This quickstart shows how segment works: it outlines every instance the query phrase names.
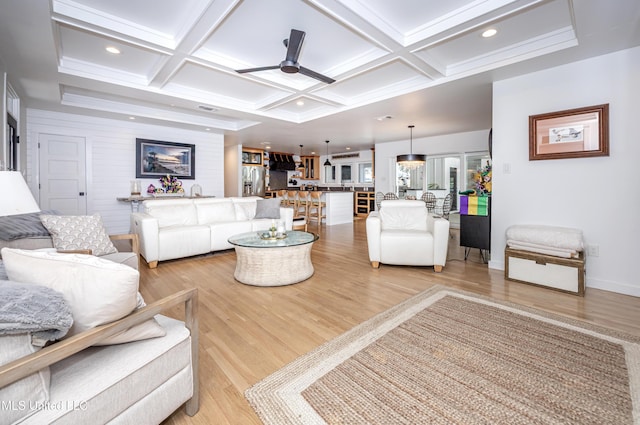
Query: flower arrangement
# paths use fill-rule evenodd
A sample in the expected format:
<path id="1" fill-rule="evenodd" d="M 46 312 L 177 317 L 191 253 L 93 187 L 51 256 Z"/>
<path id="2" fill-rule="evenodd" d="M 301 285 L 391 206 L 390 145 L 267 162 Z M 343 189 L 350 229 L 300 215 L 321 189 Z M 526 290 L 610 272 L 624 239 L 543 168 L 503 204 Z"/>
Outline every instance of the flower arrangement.
<path id="1" fill-rule="evenodd" d="M 477 196 L 487 196 L 491 195 L 492 189 L 492 167 L 490 163 L 485 166 L 485 167 L 478 171 L 474 174 L 475 190 Z"/>
<path id="2" fill-rule="evenodd" d="M 182 182 L 174 176 L 168 174 L 160 178 L 161 187 L 156 187 L 151 183 L 147 189 L 147 194 L 162 193 L 184 193 L 184 189 L 182 186 Z"/>

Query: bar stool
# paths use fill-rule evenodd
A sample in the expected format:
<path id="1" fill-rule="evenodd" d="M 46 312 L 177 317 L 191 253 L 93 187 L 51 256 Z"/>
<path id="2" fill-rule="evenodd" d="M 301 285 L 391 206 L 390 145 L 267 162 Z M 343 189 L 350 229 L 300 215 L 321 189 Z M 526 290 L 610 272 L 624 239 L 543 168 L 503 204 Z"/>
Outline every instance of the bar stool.
<path id="1" fill-rule="evenodd" d="M 294 216 L 296 216 L 297 209 L 298 203 L 298 191 L 287 191 L 287 206 L 292 207 L 294 210 Z"/>
<path id="2" fill-rule="evenodd" d="M 294 216 L 299 217 L 303 216 L 307 217 L 309 213 L 310 201 L 310 192 L 306 191 L 299 191 L 297 194 L 298 198 L 297 199 L 297 205 L 294 210 Z"/>
<path id="3" fill-rule="evenodd" d="M 307 217 L 298 217 L 293 219 L 292 231 L 293 230 L 302 231 L 307 232 L 308 228 Z"/>
<path id="4" fill-rule="evenodd" d="M 311 201 L 309 206 L 308 219 L 309 221 L 316 220 L 318 227 L 322 224 L 322 219 L 327 217 L 324 210 L 323 212 L 323 208 L 327 209 L 326 208 L 326 203 L 321 200 L 322 192 L 318 191 L 312 191 L 310 194 Z"/>
<path id="5" fill-rule="evenodd" d="M 277 198 L 281 199 L 281 206 L 286 206 L 287 204 L 286 193 L 288 192 L 285 190 L 278 190 L 276 193 Z"/>

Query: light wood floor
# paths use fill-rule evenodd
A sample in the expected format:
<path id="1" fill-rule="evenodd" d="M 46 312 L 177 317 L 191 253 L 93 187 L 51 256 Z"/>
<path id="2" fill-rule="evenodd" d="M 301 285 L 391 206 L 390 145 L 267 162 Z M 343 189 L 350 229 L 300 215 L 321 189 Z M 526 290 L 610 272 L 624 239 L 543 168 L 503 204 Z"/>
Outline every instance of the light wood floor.
<path id="1" fill-rule="evenodd" d="M 505 281 L 501 271 L 491 270 L 481 262 L 477 250 L 473 250 L 467 262 L 459 245 L 458 231 L 453 229 L 447 265 L 442 273 L 436 274 L 432 268 L 389 266 L 373 269 L 368 261 L 364 220 L 357 220 L 353 225 L 321 226 L 319 241 L 315 243 L 312 252 L 315 274 L 307 281 L 289 286 L 268 288 L 247 286 L 234 281 L 235 251 L 226 251 L 204 256 L 160 263 L 157 269 L 149 269 L 143 264 L 141 268 L 141 292 L 149 303 L 184 288 L 197 287 L 199 291 L 201 408 L 198 414 L 190 419 L 181 408 L 165 424 L 261 424 L 243 396 L 244 390 L 301 355 L 388 308 L 435 284 L 443 285 L 539 308 L 640 335 L 640 299 L 599 290 L 587 289 L 585 298 L 529 285 Z M 175 311 L 170 314 L 181 318 L 181 312 Z M 308 230 L 317 232 L 314 225 Z"/>

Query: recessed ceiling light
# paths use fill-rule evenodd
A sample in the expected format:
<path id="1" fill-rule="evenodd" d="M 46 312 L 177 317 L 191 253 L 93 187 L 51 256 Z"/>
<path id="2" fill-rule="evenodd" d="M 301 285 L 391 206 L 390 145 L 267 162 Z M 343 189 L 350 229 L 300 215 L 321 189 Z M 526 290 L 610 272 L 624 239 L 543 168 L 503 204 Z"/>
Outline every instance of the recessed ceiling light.
<path id="1" fill-rule="evenodd" d="M 135 117 L 131 116 L 128 118 L 131 120 L 135 120 Z"/>
<path id="2" fill-rule="evenodd" d="M 392 116 L 388 115 L 384 115 L 386 116 L 377 117 L 376 120 L 380 121 L 389 120 L 387 119 L 392 119 Z"/>
<path id="3" fill-rule="evenodd" d="M 346 150 L 350 150 L 351 148 L 350 147 L 346 147 Z"/>
<path id="4" fill-rule="evenodd" d="M 108 46 L 104 49 L 108 52 L 114 54 L 120 54 L 121 52 L 117 47 L 113 46 Z"/>
<path id="5" fill-rule="evenodd" d="M 266 147 L 265 145 L 265 149 L 271 149 L 271 146 L 267 145 Z"/>
<path id="6" fill-rule="evenodd" d="M 302 100 L 298 100 L 296 103 L 297 106 L 302 106 L 304 105 L 304 101 Z"/>
<path id="7" fill-rule="evenodd" d="M 497 34 L 497 30 L 493 28 L 489 29 L 488 29 L 482 33 L 482 37 L 487 38 L 491 37 Z"/>

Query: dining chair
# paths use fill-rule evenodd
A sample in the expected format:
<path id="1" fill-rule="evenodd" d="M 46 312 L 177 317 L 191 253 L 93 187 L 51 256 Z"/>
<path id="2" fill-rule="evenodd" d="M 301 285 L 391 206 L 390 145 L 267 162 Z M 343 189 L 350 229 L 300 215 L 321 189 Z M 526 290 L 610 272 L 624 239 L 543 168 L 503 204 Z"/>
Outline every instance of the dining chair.
<path id="1" fill-rule="evenodd" d="M 440 215 L 447 220 L 449 220 L 450 213 L 452 205 L 452 197 L 451 193 L 449 193 L 445 196 L 441 210 L 441 214 Z"/>
<path id="2" fill-rule="evenodd" d="M 421 200 L 426 203 L 425 204 L 426 207 L 429 212 L 434 212 L 436 208 L 436 204 L 437 202 L 435 194 L 431 192 L 424 192 L 421 198 Z"/>

